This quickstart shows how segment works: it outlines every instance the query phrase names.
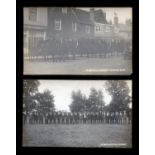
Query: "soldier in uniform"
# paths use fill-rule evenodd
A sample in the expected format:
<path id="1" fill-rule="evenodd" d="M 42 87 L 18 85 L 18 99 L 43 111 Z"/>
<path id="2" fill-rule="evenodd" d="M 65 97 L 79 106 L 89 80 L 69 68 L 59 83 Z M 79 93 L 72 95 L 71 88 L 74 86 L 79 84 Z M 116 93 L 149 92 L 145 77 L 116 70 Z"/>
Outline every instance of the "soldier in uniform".
<path id="1" fill-rule="evenodd" d="M 69 116 L 70 124 L 73 124 L 73 113 L 71 112 L 70 111 Z"/>
<path id="2" fill-rule="evenodd" d="M 123 117 L 122 115 L 123 119 L 123 124 L 126 124 L 127 122 L 127 118 L 126 111 L 123 111 Z"/>
<path id="3" fill-rule="evenodd" d="M 53 112 L 53 122 L 55 125 L 57 120 L 56 119 L 56 114 L 57 116 L 56 112 Z"/>
<path id="4" fill-rule="evenodd" d="M 23 112 L 23 124 L 26 124 L 27 122 L 27 117 L 26 112 Z"/>
<path id="5" fill-rule="evenodd" d="M 104 123 L 106 123 L 106 119 L 105 116 L 106 118 L 106 113 L 104 111 L 102 114 L 102 123 L 106 124 Z"/>
<path id="6" fill-rule="evenodd" d="M 122 112 L 119 112 L 119 123 L 122 124 Z"/>
<path id="7" fill-rule="evenodd" d="M 82 114 L 83 113 L 79 112 L 79 123 L 83 123 L 83 119 Z"/>
<path id="8" fill-rule="evenodd" d="M 69 114 L 70 113 L 66 112 L 66 124 L 69 124 Z"/>
<path id="9" fill-rule="evenodd" d="M 115 112 L 115 116 L 114 121 L 115 124 L 118 124 L 118 112 Z"/>
<path id="10" fill-rule="evenodd" d="M 113 111 L 111 114 L 111 123 L 114 124 L 115 120 L 114 122 L 115 118 L 115 113 Z"/>
<path id="11" fill-rule="evenodd" d="M 60 124 L 61 116 L 60 112 L 58 110 L 57 115 L 57 124 Z"/>
<path id="12" fill-rule="evenodd" d="M 80 112 L 76 112 L 75 115 L 76 124 L 79 124 L 80 122 Z"/>
<path id="13" fill-rule="evenodd" d="M 31 120 L 32 124 L 35 124 L 35 112 L 33 111 L 31 116 Z"/>
<path id="14" fill-rule="evenodd" d="M 48 124 L 48 112 L 46 112 L 45 115 L 45 124 Z"/>
<path id="15" fill-rule="evenodd" d="M 86 118 L 86 113 L 84 111 L 83 116 L 83 124 L 86 124 L 87 116 Z"/>
<path id="16" fill-rule="evenodd" d="M 40 111 L 38 114 L 38 118 L 39 122 L 37 123 L 42 124 L 43 124 L 43 115 Z"/>
<path id="17" fill-rule="evenodd" d="M 109 124 L 109 112 L 106 112 L 106 117 L 105 115 L 106 121 L 106 123 Z"/>
<path id="18" fill-rule="evenodd" d="M 132 111 L 128 111 L 127 115 L 128 119 L 128 124 L 131 124 L 132 118 Z"/>
<path id="19" fill-rule="evenodd" d="M 61 123 L 64 124 L 65 123 L 64 112 L 62 112 Z"/>
<path id="20" fill-rule="evenodd" d="M 94 112 L 91 112 L 91 123 L 92 125 L 95 121 L 95 116 Z"/>
<path id="21" fill-rule="evenodd" d="M 52 110 L 49 114 L 49 124 L 52 124 L 53 122 L 53 114 Z"/>
<path id="22" fill-rule="evenodd" d="M 87 118 L 86 123 L 88 123 L 89 125 L 90 121 L 90 112 L 87 112 L 86 115 Z"/>
<path id="23" fill-rule="evenodd" d="M 65 111 L 63 114 L 63 123 L 66 124 L 67 120 L 67 113 Z"/>
<path id="24" fill-rule="evenodd" d="M 34 124 L 38 124 L 38 112 L 36 110 L 33 115 L 33 122 Z"/>
<path id="25" fill-rule="evenodd" d="M 109 117 L 108 115 L 109 119 L 109 124 L 111 124 L 112 120 L 112 114 L 113 113 L 109 112 Z"/>
<path id="26" fill-rule="evenodd" d="M 34 124 L 34 113 L 32 111 L 30 114 L 30 124 Z"/>

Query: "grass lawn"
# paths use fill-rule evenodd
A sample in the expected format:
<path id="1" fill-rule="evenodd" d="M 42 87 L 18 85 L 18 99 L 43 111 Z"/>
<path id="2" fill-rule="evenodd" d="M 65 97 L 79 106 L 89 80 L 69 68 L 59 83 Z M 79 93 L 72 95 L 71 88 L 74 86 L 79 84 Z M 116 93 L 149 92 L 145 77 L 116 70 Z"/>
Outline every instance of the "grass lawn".
<path id="1" fill-rule="evenodd" d="M 28 124 L 23 126 L 23 146 L 36 146 L 67 147 L 131 147 L 131 138 L 132 140 L 131 126 L 129 125 L 116 125 L 100 124 L 94 125 L 86 124 L 66 125 L 28 125 Z"/>
<path id="2" fill-rule="evenodd" d="M 131 60 L 127 60 L 120 56 L 121 57 L 115 57 L 104 59 L 106 58 L 82 58 L 78 60 L 70 60 L 63 62 L 35 62 L 25 61 L 24 64 L 24 74 L 71 74 L 78 75 L 76 74 L 85 75 L 108 75 L 106 74 L 113 75 L 117 74 L 120 75 L 130 75 L 132 72 L 132 64 Z"/>

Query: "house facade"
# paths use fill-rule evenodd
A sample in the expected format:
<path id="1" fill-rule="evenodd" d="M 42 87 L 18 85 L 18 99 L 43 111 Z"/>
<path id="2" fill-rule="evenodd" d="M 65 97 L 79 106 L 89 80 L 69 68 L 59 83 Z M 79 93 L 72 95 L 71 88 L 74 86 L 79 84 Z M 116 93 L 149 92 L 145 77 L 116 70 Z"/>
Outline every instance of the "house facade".
<path id="1" fill-rule="evenodd" d="M 104 39 L 111 39 L 109 40 L 113 39 L 118 38 L 119 35 L 118 34 L 119 30 L 117 26 L 118 20 L 118 18 L 116 14 L 113 15 L 115 15 L 114 18 L 114 24 L 111 23 L 107 21 L 106 16 L 106 12 L 102 11 L 104 10 L 98 9 L 100 10 L 94 10 L 95 14 L 95 18 L 94 22 L 95 20 L 94 25 L 95 29 L 94 31 L 95 37 L 98 37 Z"/>
<path id="2" fill-rule="evenodd" d="M 34 50 L 37 49 L 39 42 L 46 39 L 47 27 L 48 23 L 47 16 L 47 8 L 43 7 L 26 7 L 23 9 L 24 17 L 24 32 L 23 36 L 24 42 L 24 53 L 25 55 L 29 54 L 29 52 Z"/>
<path id="3" fill-rule="evenodd" d="M 82 52 L 86 47 L 84 46 L 89 46 L 90 49 L 87 48 L 88 51 L 94 47 L 98 48 L 97 42 L 93 45 L 91 41 L 96 42 L 95 38 L 99 38 L 111 41 L 116 38 L 123 38 L 124 36 L 129 39 L 131 38 L 131 30 L 125 26 L 124 27 L 119 25 L 117 14 L 114 14 L 114 24 L 107 21 L 106 16 L 106 12 L 99 8 L 97 9 L 92 8 L 88 9 L 77 8 L 73 7 L 25 7 L 23 11 L 24 11 L 24 51 L 24 55 L 32 54 L 37 55 L 39 52 L 39 50 L 44 52 L 48 49 L 47 51 L 51 51 L 57 53 L 65 53 L 65 46 L 66 48 L 66 54 L 69 50 L 72 54 L 79 45 Z M 39 49 L 39 44 L 40 46 L 43 42 L 43 48 Z M 56 42 L 55 44 L 54 39 Z M 93 50 L 96 51 L 96 49 Z"/>
<path id="4" fill-rule="evenodd" d="M 92 20 L 91 21 L 90 13 L 87 11 L 86 11 L 79 9 L 70 7 L 66 8 L 57 7 L 53 8 L 48 8 L 48 36 L 49 38 L 54 37 L 58 38 L 62 40 L 76 40 L 80 38 L 92 38 L 94 35 L 94 24 Z"/>

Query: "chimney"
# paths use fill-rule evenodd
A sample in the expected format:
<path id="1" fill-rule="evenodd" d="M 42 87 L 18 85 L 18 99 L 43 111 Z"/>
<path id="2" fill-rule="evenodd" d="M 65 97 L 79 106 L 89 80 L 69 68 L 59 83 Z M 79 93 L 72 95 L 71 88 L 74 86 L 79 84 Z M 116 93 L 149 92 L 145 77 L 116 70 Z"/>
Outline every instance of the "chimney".
<path id="1" fill-rule="evenodd" d="M 95 9 L 94 8 L 90 8 L 90 20 L 94 22 L 94 13 Z"/>
<path id="2" fill-rule="evenodd" d="M 118 24 L 118 18 L 117 13 L 114 13 L 114 25 L 117 26 Z"/>

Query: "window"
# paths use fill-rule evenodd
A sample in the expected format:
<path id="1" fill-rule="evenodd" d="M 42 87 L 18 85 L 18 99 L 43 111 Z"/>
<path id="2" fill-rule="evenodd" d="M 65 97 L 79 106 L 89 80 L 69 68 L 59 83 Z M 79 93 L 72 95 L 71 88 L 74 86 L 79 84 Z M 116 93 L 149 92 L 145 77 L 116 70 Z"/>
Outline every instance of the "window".
<path id="1" fill-rule="evenodd" d="M 118 33 L 119 31 L 119 29 L 115 27 L 114 30 L 115 33 Z"/>
<path id="2" fill-rule="evenodd" d="M 24 54 L 28 54 L 28 32 L 24 32 Z"/>
<path id="3" fill-rule="evenodd" d="M 99 27 L 97 24 L 96 29 L 97 32 L 100 31 L 100 25 Z"/>
<path id="4" fill-rule="evenodd" d="M 61 28 L 61 20 L 55 20 L 55 30 L 59 30 L 60 32 Z"/>
<path id="5" fill-rule="evenodd" d="M 77 24 L 76 23 L 72 23 L 72 31 L 75 32 L 77 31 Z"/>
<path id="6" fill-rule="evenodd" d="M 62 13 L 67 14 L 67 8 L 62 8 Z"/>
<path id="7" fill-rule="evenodd" d="M 90 33 L 90 26 L 87 25 L 85 28 L 86 28 L 86 33 Z"/>
<path id="8" fill-rule="evenodd" d="M 32 21 L 37 21 L 37 8 L 33 7 L 30 7 L 29 10 L 29 20 Z"/>
<path id="9" fill-rule="evenodd" d="M 108 34 L 111 30 L 112 29 L 108 26 L 106 26 L 106 31 Z"/>

